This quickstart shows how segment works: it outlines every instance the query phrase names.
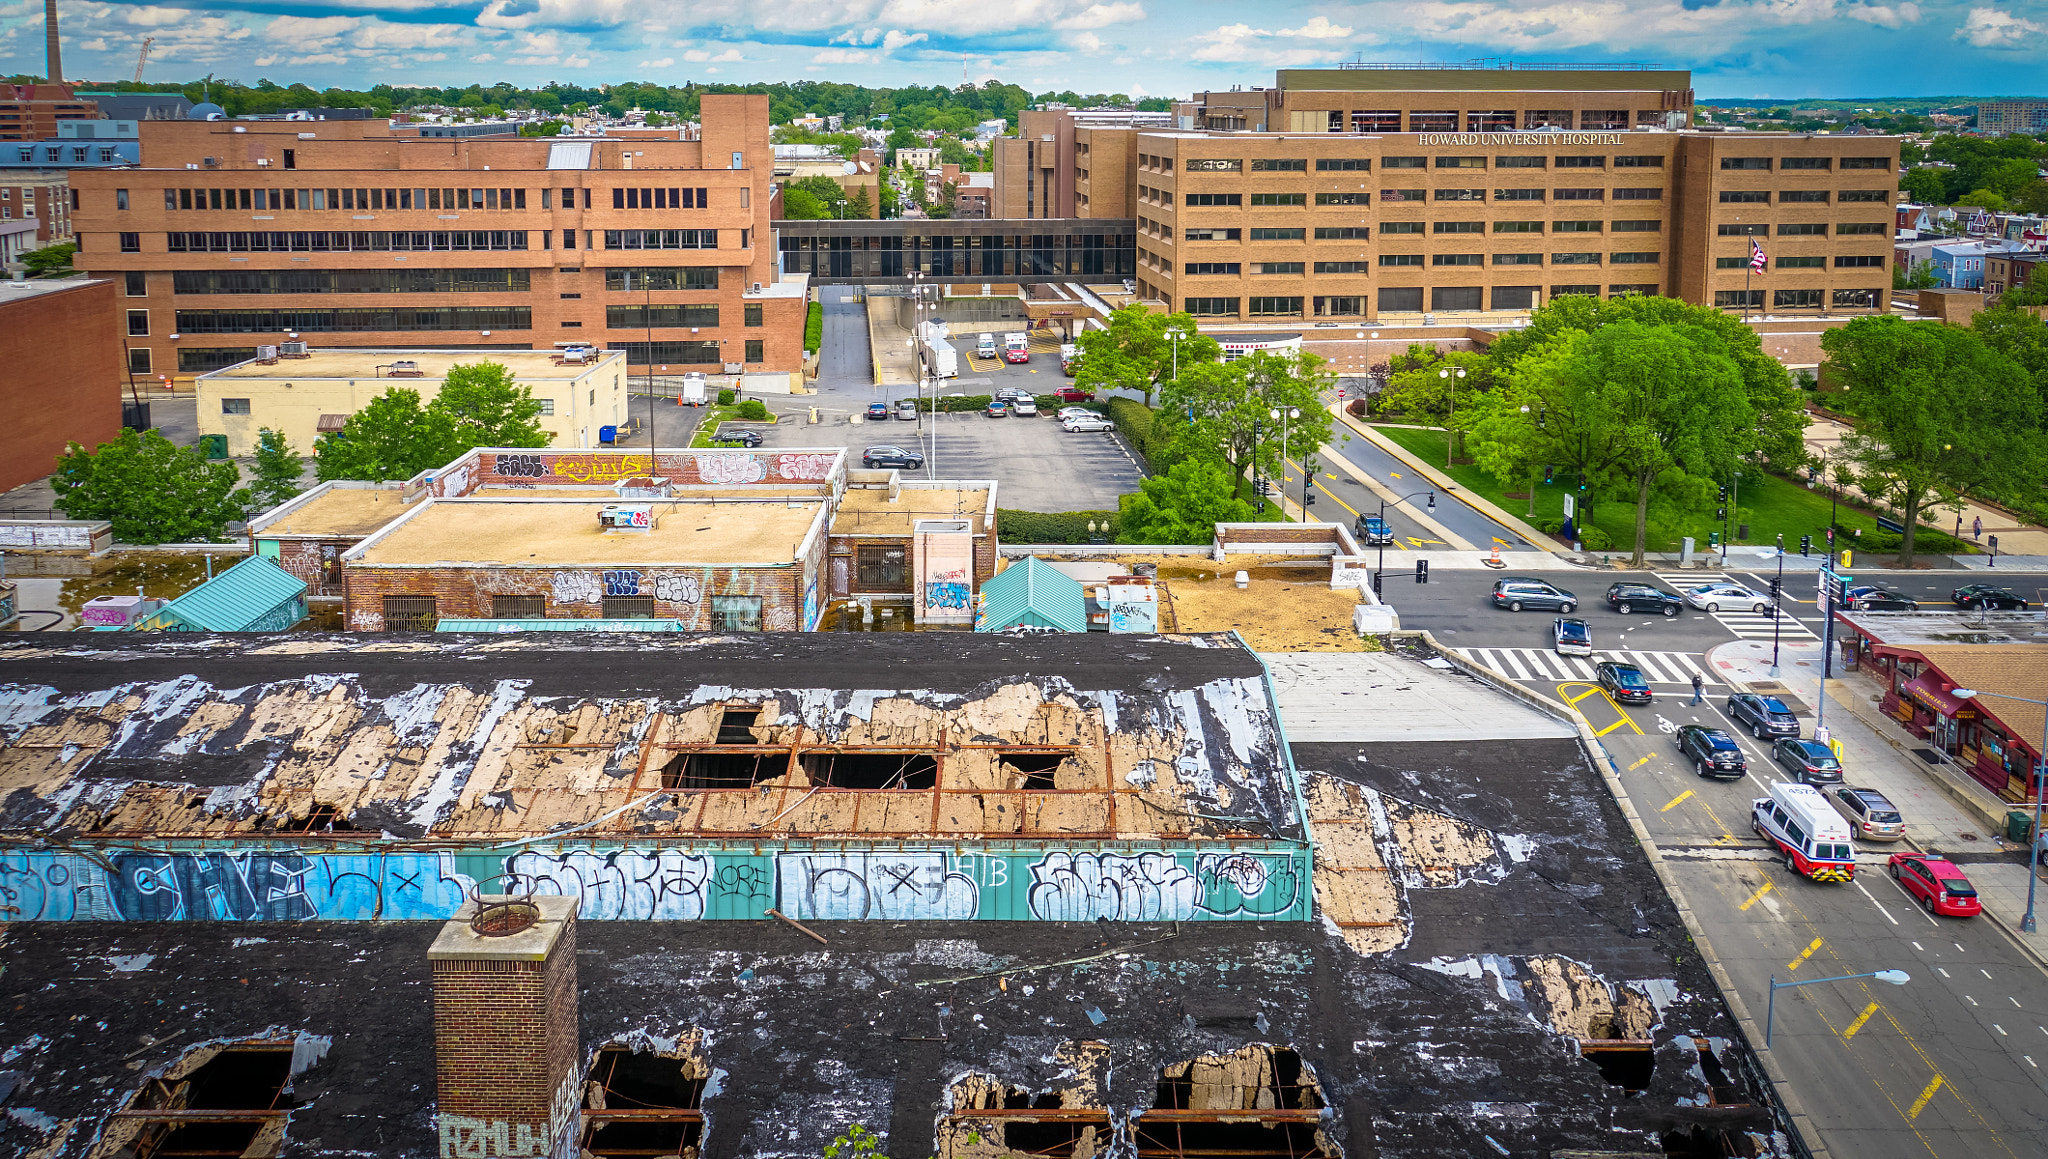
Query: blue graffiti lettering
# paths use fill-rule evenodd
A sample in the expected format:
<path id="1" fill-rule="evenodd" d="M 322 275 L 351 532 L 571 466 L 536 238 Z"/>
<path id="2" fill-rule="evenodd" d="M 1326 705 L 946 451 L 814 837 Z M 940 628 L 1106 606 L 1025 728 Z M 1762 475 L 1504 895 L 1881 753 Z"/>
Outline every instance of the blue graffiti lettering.
<path id="1" fill-rule="evenodd" d="M 633 570 L 609 570 L 602 573 L 602 581 L 604 585 L 604 594 L 608 596 L 637 596 L 641 594 L 641 572 Z"/>
<path id="2" fill-rule="evenodd" d="M 969 603 L 968 584 L 957 582 L 946 581 L 942 582 L 927 582 L 926 587 L 926 604 L 928 608 L 956 610 L 965 610 Z"/>

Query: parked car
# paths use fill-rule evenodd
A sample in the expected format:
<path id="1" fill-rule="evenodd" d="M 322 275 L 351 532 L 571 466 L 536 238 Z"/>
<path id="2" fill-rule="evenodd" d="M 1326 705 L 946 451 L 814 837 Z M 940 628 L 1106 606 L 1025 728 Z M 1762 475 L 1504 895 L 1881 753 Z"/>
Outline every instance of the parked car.
<path id="1" fill-rule="evenodd" d="M 1738 743 L 1725 730 L 1688 723 L 1679 727 L 1676 735 L 1680 753 L 1692 760 L 1697 774 L 1703 777 L 1732 780 L 1741 778 L 1747 772 L 1746 759 Z"/>
<path id="2" fill-rule="evenodd" d="M 867 405 L 865 416 L 868 420 L 876 420 L 887 421 L 891 416 L 891 411 L 888 403 L 878 401 Z"/>
<path id="3" fill-rule="evenodd" d="M 998 347 L 995 337 L 992 333 L 983 333 L 977 341 L 974 357 L 984 359 L 994 359 L 998 357 Z"/>
<path id="4" fill-rule="evenodd" d="M 1611 585 L 1606 594 L 1606 600 L 1613 609 L 1622 614 L 1632 614 L 1636 612 L 1655 612 L 1674 618 L 1685 608 L 1685 602 L 1677 596 L 1648 585 L 1624 582 Z"/>
<path id="5" fill-rule="evenodd" d="M 1089 433 L 1108 432 L 1115 430 L 1115 424 L 1106 418 L 1092 414 L 1084 416 L 1076 416 L 1063 419 L 1061 425 L 1065 431 Z"/>
<path id="6" fill-rule="evenodd" d="M 1553 623 L 1553 646 L 1556 653 L 1566 655 L 1591 656 L 1592 652 L 1590 629 L 1582 619 L 1560 618 Z"/>
<path id="7" fill-rule="evenodd" d="M 1020 393 L 1011 403 L 1011 408 L 1014 414 L 1019 417 L 1034 417 L 1039 413 L 1035 400 L 1027 394 Z"/>
<path id="8" fill-rule="evenodd" d="M 1354 533 L 1360 543 L 1366 546 L 1376 546 L 1393 545 L 1394 535 L 1390 525 L 1378 515 L 1359 515 L 1354 524 Z"/>
<path id="9" fill-rule="evenodd" d="M 1733 693 L 1728 698 L 1725 711 L 1731 722 L 1746 723 L 1753 735 L 1760 739 L 1772 737 L 1798 737 L 1800 730 L 1796 717 L 1782 701 L 1775 697 L 1746 693 Z"/>
<path id="10" fill-rule="evenodd" d="M 917 421 L 919 414 L 919 404 L 916 398 L 899 398 L 895 404 L 895 413 L 898 420 L 903 421 Z"/>
<path id="11" fill-rule="evenodd" d="M 892 467 L 915 470 L 924 467 L 925 457 L 921 451 L 907 449 L 892 445 L 867 446 L 863 453 L 863 467 L 871 469 Z"/>
<path id="12" fill-rule="evenodd" d="M 1742 585 L 1730 583 L 1709 583 L 1694 587 L 1685 591 L 1685 599 L 1692 607 L 1709 612 L 1719 612 L 1723 606 L 1735 609 L 1746 605 L 1757 614 L 1763 614 L 1769 606 L 1768 597 Z"/>
<path id="13" fill-rule="evenodd" d="M 1073 403 L 1093 401 L 1094 397 L 1093 392 L 1074 387 L 1064 387 L 1054 392 L 1061 403 Z"/>
<path id="14" fill-rule="evenodd" d="M 1063 407 L 1056 415 L 1062 421 L 1072 417 L 1102 417 L 1101 412 L 1090 408 L 1077 406 Z"/>
<path id="15" fill-rule="evenodd" d="M 730 431 L 720 431 L 714 434 L 710 440 L 714 446 L 755 448 L 763 443 L 763 435 L 758 431 L 750 429 L 737 429 Z"/>
<path id="16" fill-rule="evenodd" d="M 1985 608 L 1999 610 L 2026 610 L 2029 606 L 2027 601 L 2007 588 L 1983 584 L 1972 584 L 1952 590 L 1952 600 L 1959 607 L 1969 609 Z"/>
<path id="17" fill-rule="evenodd" d="M 1009 410 L 1007 406 L 1002 400 L 992 399 L 983 412 L 987 417 L 996 418 L 1007 417 Z"/>
<path id="18" fill-rule="evenodd" d="M 1030 397 L 1029 392 L 1018 388 L 1004 388 L 995 392 L 993 398 L 1008 403 L 1013 403 L 1022 399 Z"/>
<path id="19" fill-rule="evenodd" d="M 1946 859 L 1929 854 L 1906 852 L 1891 855 L 1888 866 L 1891 876 L 1930 913 L 1946 916 L 1967 917 L 1981 913 L 1981 904 L 1977 892 L 1960 869 Z"/>
<path id="20" fill-rule="evenodd" d="M 1491 603 L 1517 613 L 1526 608 L 1546 608 L 1569 614 L 1576 609 L 1578 602 L 1574 594 L 1539 579 L 1524 577 L 1504 577 L 1496 582 L 1490 594 Z"/>
<path id="21" fill-rule="evenodd" d="M 1781 738 L 1774 744 L 1771 753 L 1774 760 L 1792 774 L 1797 781 L 1809 784 L 1836 784 L 1843 780 L 1843 771 L 1839 760 L 1829 746 L 1816 741 L 1791 736 Z"/>
<path id="22" fill-rule="evenodd" d="M 1613 661 L 1604 661 L 1595 666 L 1596 681 L 1619 703 L 1650 703 L 1653 699 L 1653 694 L 1647 681 L 1636 666 Z"/>
<path id="23" fill-rule="evenodd" d="M 1905 835 L 1902 816 L 1896 807 L 1877 790 L 1841 785 L 1827 792 L 1828 800 L 1845 818 L 1857 836 L 1867 840 L 1882 841 L 1901 840 Z"/>

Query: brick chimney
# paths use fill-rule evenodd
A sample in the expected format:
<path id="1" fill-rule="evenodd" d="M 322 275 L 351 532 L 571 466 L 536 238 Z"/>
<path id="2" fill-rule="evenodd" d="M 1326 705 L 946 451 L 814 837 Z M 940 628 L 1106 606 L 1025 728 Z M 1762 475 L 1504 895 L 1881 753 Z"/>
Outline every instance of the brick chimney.
<path id="1" fill-rule="evenodd" d="M 58 16 L 56 0 L 45 0 L 46 32 L 46 67 L 48 71 L 47 81 L 52 84 L 63 84 Z"/>
<path id="2" fill-rule="evenodd" d="M 441 931 L 428 951 L 433 984 L 439 1147 L 441 1159 L 488 1156 L 567 1159 L 575 1153 L 582 1076 L 576 964 L 576 897 L 483 895 L 466 903 Z M 518 901 L 531 909 L 493 908 Z M 496 937 L 491 932 L 531 923 Z"/>

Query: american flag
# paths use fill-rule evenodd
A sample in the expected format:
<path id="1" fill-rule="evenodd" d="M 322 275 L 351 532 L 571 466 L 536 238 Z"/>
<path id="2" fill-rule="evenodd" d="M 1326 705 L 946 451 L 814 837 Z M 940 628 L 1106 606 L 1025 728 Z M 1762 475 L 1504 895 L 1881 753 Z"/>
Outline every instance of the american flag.
<path id="1" fill-rule="evenodd" d="M 1767 255 L 1756 239 L 1752 236 L 1751 241 L 1752 255 L 1748 267 L 1754 272 L 1762 272 L 1768 261 Z"/>

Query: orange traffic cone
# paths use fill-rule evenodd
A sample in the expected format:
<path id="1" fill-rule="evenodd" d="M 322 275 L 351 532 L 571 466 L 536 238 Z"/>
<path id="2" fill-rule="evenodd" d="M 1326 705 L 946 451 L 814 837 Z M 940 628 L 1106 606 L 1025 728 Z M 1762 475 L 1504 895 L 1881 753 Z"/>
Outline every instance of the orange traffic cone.
<path id="1" fill-rule="evenodd" d="M 1490 566 L 1503 566 L 1500 557 L 1500 550 L 1497 542 L 1491 550 Z"/>

